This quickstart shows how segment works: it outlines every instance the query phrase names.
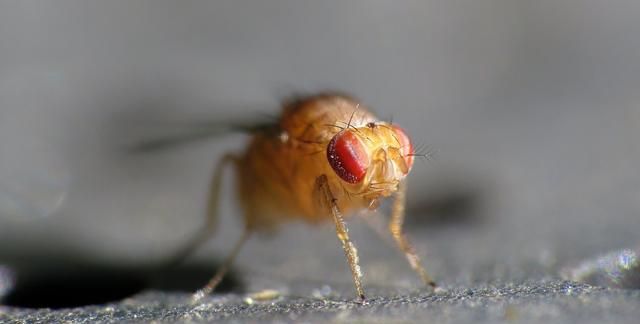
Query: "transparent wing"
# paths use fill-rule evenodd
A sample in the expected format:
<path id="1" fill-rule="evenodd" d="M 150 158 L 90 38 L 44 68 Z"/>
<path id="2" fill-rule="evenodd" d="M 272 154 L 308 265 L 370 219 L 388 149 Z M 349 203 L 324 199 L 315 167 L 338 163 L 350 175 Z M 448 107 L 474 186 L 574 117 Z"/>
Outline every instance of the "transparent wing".
<path id="1" fill-rule="evenodd" d="M 235 133 L 244 133 L 271 132 L 276 130 L 278 126 L 276 118 L 264 118 L 238 118 L 231 120 L 201 121 L 173 123 L 166 123 L 161 127 L 162 135 L 156 136 L 146 136 L 127 147 L 127 151 L 131 153 L 150 153 L 178 147 L 190 143 Z"/>

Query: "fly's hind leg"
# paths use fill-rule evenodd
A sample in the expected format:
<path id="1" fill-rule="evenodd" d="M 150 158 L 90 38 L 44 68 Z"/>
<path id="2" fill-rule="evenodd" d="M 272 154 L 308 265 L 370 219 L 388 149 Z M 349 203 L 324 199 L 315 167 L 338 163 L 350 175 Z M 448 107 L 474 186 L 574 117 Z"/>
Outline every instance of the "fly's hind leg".
<path id="1" fill-rule="evenodd" d="M 398 247 L 405 255 L 410 265 L 418 274 L 423 282 L 430 287 L 435 288 L 436 284 L 423 267 L 420 259 L 416 253 L 414 248 L 409 241 L 406 235 L 403 231 L 404 216 L 406 200 L 406 181 L 402 181 L 399 186 L 395 199 L 393 203 L 391 219 L 389 225 L 389 229 Z"/>
<path id="2" fill-rule="evenodd" d="M 210 186 L 210 193 L 207 208 L 207 220 L 203 229 L 181 252 L 180 257 L 183 258 L 209 239 L 213 233 L 216 227 L 218 216 L 218 205 L 222 180 L 223 171 L 228 164 L 232 163 L 237 165 L 239 158 L 236 154 L 225 154 L 216 167 L 213 176 Z M 250 236 L 251 230 L 246 226 L 242 235 L 235 244 L 232 250 L 214 275 L 206 285 L 195 293 L 192 298 L 193 302 L 196 302 L 213 291 L 222 280 L 228 271 L 243 246 Z"/>
<path id="3" fill-rule="evenodd" d="M 236 165 L 239 158 L 236 154 L 228 153 L 221 158 L 215 168 L 209 188 L 209 199 L 207 205 L 207 215 L 205 224 L 196 235 L 195 235 L 181 248 L 170 258 L 169 266 L 174 266 L 179 264 L 195 250 L 209 239 L 213 234 L 215 230 L 218 218 L 218 205 L 224 169 L 229 165 Z"/>
<path id="4" fill-rule="evenodd" d="M 209 188 L 209 199 L 207 205 L 207 215 L 206 222 L 202 229 L 184 246 L 177 252 L 171 260 L 171 265 L 175 265 L 180 263 L 201 245 L 205 243 L 213 234 L 215 230 L 218 218 L 218 208 L 219 198 L 223 175 L 224 168 L 228 165 L 237 163 L 239 156 L 229 153 L 222 157 L 216 166 L 212 178 Z"/>
<path id="5" fill-rule="evenodd" d="M 218 269 L 215 274 L 205 286 L 197 291 L 192 297 L 192 301 L 196 302 L 212 292 L 222 280 L 244 244 L 250 236 L 251 232 L 247 227 L 240 238 L 236 243 L 233 248 L 231 252 L 224 261 L 222 265 Z"/>
<path id="6" fill-rule="evenodd" d="M 361 281 L 362 277 L 362 273 L 359 264 L 359 260 L 356 247 L 350 240 L 344 219 L 336 203 L 336 199 L 333 195 L 329 187 L 326 175 L 322 175 L 316 179 L 316 192 L 319 196 L 320 202 L 322 206 L 330 212 L 333 217 L 334 222 L 336 226 L 336 233 L 342 244 L 344 252 L 348 261 L 352 274 L 357 294 L 360 299 L 364 300 L 365 296 Z"/>

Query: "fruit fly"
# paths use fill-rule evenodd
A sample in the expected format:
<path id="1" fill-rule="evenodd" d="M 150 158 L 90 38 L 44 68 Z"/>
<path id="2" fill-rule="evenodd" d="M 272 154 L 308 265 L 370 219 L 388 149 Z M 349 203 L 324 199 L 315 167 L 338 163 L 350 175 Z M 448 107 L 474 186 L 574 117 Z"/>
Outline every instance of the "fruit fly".
<path id="1" fill-rule="evenodd" d="M 223 172 L 227 166 L 233 166 L 238 184 L 238 196 L 244 211 L 244 231 L 227 258 L 209 282 L 193 296 L 197 301 L 212 292 L 222 279 L 243 245 L 252 233 L 271 230 L 284 223 L 297 220 L 313 224 L 332 221 L 348 262 L 358 298 L 365 299 L 357 248 L 349 236 L 344 218 L 365 209 L 375 209 L 383 198 L 394 196 L 390 221 L 388 228 L 397 246 L 406 256 L 410 265 L 426 285 L 435 287 L 435 283 L 424 269 L 417 254 L 403 231 L 406 193 L 406 179 L 417 155 L 408 134 L 397 125 L 377 119 L 363 104 L 348 96 L 339 94 L 319 94 L 286 102 L 277 122 L 255 126 L 239 126 L 236 130 L 250 132 L 253 136 L 244 152 L 224 155 L 216 167 L 210 187 L 207 228 L 182 251 L 186 254 L 204 241 L 212 232 L 218 215 L 217 206 Z M 167 142 L 147 143 L 139 148 L 156 148 Z"/>

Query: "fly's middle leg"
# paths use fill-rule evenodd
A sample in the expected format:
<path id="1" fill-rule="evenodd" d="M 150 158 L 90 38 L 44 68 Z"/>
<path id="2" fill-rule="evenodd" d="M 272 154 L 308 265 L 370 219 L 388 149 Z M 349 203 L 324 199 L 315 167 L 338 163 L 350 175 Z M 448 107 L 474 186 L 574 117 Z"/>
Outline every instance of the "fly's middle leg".
<path id="1" fill-rule="evenodd" d="M 179 264 L 201 245 L 211 238 L 215 230 L 218 218 L 218 206 L 221 187 L 223 178 L 224 170 L 228 165 L 237 165 L 239 158 L 236 154 L 228 153 L 223 156 L 215 167 L 209 189 L 209 199 L 207 205 L 207 214 L 204 226 L 189 241 L 170 258 L 169 266 L 173 266 Z"/>
<path id="2" fill-rule="evenodd" d="M 399 186 L 395 199 L 393 203 L 391 219 L 389 225 L 389 229 L 398 247 L 405 255 L 410 265 L 418 274 L 423 282 L 430 287 L 435 288 L 436 284 L 423 267 L 421 261 L 414 248 L 403 231 L 404 216 L 406 200 L 406 181 L 402 181 Z"/>
<path id="3" fill-rule="evenodd" d="M 320 199 L 321 204 L 330 212 L 333 217 L 334 222 L 336 226 L 336 232 L 338 237 L 341 242 L 352 273 L 356 291 L 358 296 L 362 300 L 366 299 L 362 285 L 362 274 L 359 263 L 359 260 L 356 247 L 351 241 L 349 237 L 347 228 L 343 217 L 336 203 L 336 199 L 329 188 L 328 180 L 325 174 L 316 179 L 316 189 L 315 193 L 319 195 L 316 199 Z"/>

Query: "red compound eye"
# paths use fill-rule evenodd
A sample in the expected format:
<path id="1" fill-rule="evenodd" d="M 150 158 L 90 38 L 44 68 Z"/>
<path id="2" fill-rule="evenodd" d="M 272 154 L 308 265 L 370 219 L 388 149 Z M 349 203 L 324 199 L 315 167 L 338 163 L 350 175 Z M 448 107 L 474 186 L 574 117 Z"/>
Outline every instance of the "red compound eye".
<path id="1" fill-rule="evenodd" d="M 346 182 L 354 184 L 363 180 L 367 170 L 369 162 L 369 158 L 364 146 L 354 133 L 350 131 L 343 131 L 334 136 L 327 147 L 327 158 L 331 166 L 338 176 Z"/>
<path id="2" fill-rule="evenodd" d="M 395 133 L 396 137 L 400 144 L 400 150 L 403 156 L 408 170 L 410 170 L 412 166 L 414 159 L 413 153 L 414 153 L 412 144 L 408 136 L 404 130 L 397 126 L 393 125 L 393 129 Z"/>

